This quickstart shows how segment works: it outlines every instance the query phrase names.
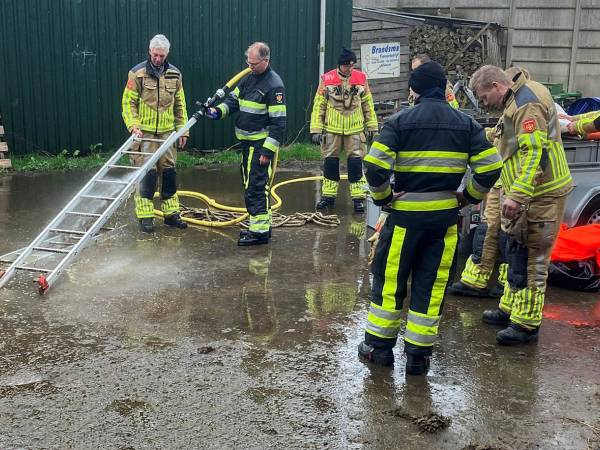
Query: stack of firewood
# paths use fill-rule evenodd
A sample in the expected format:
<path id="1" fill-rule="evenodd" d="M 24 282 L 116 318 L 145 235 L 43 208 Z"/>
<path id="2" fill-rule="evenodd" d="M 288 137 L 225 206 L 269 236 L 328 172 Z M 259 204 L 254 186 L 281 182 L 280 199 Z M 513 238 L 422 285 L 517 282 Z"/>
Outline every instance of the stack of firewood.
<path id="1" fill-rule="evenodd" d="M 421 25 L 413 29 L 410 35 L 410 44 L 411 58 L 418 54 L 427 54 L 446 68 L 449 78 L 453 81 L 459 73 L 467 77 L 484 64 L 484 56 L 480 39 L 473 40 L 479 30 L 466 27 L 462 27 L 453 29 L 446 27 L 434 25 Z"/>

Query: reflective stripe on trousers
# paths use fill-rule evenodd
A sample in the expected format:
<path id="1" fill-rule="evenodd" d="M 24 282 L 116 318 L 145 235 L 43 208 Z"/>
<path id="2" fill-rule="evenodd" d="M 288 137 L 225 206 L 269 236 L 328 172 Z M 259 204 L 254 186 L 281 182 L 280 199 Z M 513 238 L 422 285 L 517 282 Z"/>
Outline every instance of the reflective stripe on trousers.
<path id="1" fill-rule="evenodd" d="M 466 262 L 465 267 L 461 275 L 461 281 L 467 285 L 475 288 L 484 289 L 486 288 L 488 283 L 491 276 L 491 271 L 487 271 L 481 270 L 480 266 L 473 262 L 473 255 L 470 255 Z"/>
<path id="2" fill-rule="evenodd" d="M 148 199 L 136 194 L 134 196 L 136 217 L 139 219 L 146 218 L 154 218 L 154 205 L 153 200 Z M 161 209 L 164 215 L 167 216 L 180 212 L 180 206 L 177 193 L 171 197 L 161 201 Z"/>
<path id="3" fill-rule="evenodd" d="M 510 235 L 506 241 L 505 252 L 508 266 L 507 282 L 498 307 L 511 315 L 511 321 L 527 327 L 537 327 L 541 324 L 546 288 L 546 281 L 551 253 L 558 234 L 566 203 L 566 196 L 561 197 L 534 197 L 531 202 L 527 211 L 527 246 L 522 246 Z"/>
<path id="4" fill-rule="evenodd" d="M 431 347 L 437 336 L 445 292 L 454 265 L 457 240 L 457 225 L 446 228 L 426 229 L 405 228 L 395 225 L 389 217 L 381 232 L 372 265 L 373 281 L 373 296 L 367 320 L 366 332 L 376 339 L 386 340 L 395 339 L 400 329 L 401 321 L 400 317 L 403 301 L 407 293 L 407 280 L 412 274 L 411 297 L 404 340 L 412 344 L 421 347 Z"/>
<path id="5" fill-rule="evenodd" d="M 241 171 L 245 194 L 244 196 L 246 208 L 250 216 L 249 221 L 249 230 L 258 233 L 267 233 L 271 224 L 270 181 L 272 171 L 272 161 L 267 165 L 261 166 L 259 162 L 260 152 L 258 151 L 262 146 L 262 142 L 257 142 L 250 145 L 242 141 L 242 156 Z"/>

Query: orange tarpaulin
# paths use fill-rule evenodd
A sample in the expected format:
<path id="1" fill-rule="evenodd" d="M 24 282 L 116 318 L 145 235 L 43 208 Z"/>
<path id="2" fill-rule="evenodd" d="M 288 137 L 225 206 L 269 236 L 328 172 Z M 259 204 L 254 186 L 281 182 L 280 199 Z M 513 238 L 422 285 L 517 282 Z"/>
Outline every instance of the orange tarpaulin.
<path id="1" fill-rule="evenodd" d="M 600 224 L 594 224 L 570 228 L 562 225 L 557 238 L 556 244 L 551 256 L 552 261 L 568 262 L 571 261 L 580 261 L 595 258 L 597 266 L 600 267 Z"/>

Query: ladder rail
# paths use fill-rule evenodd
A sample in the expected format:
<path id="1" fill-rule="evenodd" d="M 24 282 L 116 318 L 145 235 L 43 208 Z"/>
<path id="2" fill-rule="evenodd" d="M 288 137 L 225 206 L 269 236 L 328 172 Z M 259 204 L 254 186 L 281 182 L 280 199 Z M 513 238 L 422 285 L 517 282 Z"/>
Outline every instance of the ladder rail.
<path id="1" fill-rule="evenodd" d="M 128 197 L 142 177 L 145 176 L 150 167 L 153 167 L 168 149 L 192 126 L 197 122 L 196 118 L 192 117 L 188 121 L 184 127 L 177 131 L 172 133 L 162 144 L 151 157 L 144 162 L 140 169 L 130 180 L 127 186 L 118 194 L 116 199 L 108 207 L 102 215 L 94 223 L 88 230 L 84 236 L 74 246 L 69 254 L 64 257 L 46 278 L 49 289 L 70 260 L 74 258 L 93 236 L 103 225 L 118 208 L 123 201 Z"/>
<path id="2" fill-rule="evenodd" d="M 24 260 L 30 256 L 33 247 L 37 246 L 46 236 L 51 228 L 55 228 L 58 223 L 62 220 L 66 212 L 69 211 L 86 191 L 94 184 L 96 179 L 99 174 L 108 171 L 108 166 L 119 160 L 121 156 L 122 151 L 130 147 L 134 139 L 133 134 L 113 155 L 101 169 L 84 186 L 67 204 L 44 229 L 25 249 L 9 267 L 0 278 L 0 288 L 4 287 L 15 273 L 16 269 Z"/>

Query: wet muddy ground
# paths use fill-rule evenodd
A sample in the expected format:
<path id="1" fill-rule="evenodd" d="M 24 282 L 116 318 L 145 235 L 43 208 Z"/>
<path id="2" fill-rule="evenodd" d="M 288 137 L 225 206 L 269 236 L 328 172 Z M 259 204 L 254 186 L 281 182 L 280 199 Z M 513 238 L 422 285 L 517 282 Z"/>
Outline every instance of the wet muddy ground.
<path id="1" fill-rule="evenodd" d="M 396 347 L 396 365 L 392 370 L 368 367 L 357 359 L 356 348 L 362 337 L 370 290 L 364 217 L 353 215 L 344 183 L 337 209 L 342 225 L 333 229 L 310 226 L 274 230 L 271 245 L 245 249 L 236 246 L 237 228 L 213 230 L 192 227 L 182 232 L 159 226 L 153 237 L 138 233 L 131 199 L 120 210 L 112 224 L 124 227 L 85 251 L 45 296 L 39 297 L 29 276 L 22 276 L 0 292 L 0 448 L 86 448 L 129 449 L 182 448 L 491 449 L 600 449 L 600 295 L 550 288 L 539 344 L 515 349 L 496 346 L 494 329 L 480 323 L 480 313 L 496 301 L 448 297 L 429 376 L 425 379 L 405 379 L 402 346 Z M 89 173 L 49 174 L 0 176 L 0 255 L 26 245 L 89 177 Z M 178 179 L 182 189 L 202 191 L 227 204 L 242 205 L 237 168 L 183 171 Z M 312 211 L 319 187 L 311 182 L 282 188 L 283 212 Z M 283 167 L 276 180 L 316 174 Z"/>

